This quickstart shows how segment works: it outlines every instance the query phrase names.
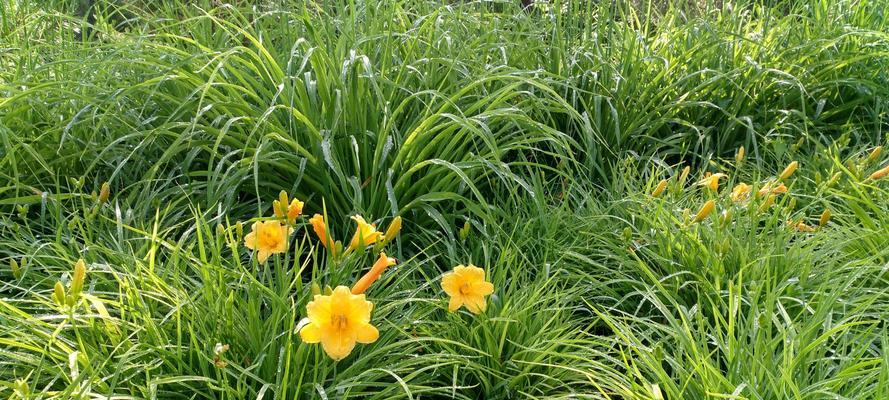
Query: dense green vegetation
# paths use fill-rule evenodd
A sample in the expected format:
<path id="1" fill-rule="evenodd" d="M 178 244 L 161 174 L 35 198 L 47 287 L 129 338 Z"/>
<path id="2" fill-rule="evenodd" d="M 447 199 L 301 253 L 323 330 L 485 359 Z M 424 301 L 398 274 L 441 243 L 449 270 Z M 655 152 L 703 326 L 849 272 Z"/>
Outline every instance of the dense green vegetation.
<path id="1" fill-rule="evenodd" d="M 314 398 L 889 399 L 889 177 L 889 154 L 879 149 L 889 138 L 889 3 L 869 0 L 539 2 L 524 11 L 518 1 L 347 0 L 343 1 L 1 0 L 0 17 L 0 396 L 15 398 L 152 398 L 173 399 Z M 344 253 L 321 245 L 308 217 L 323 213 L 332 237 L 348 246 L 357 214 L 385 229 L 399 216 L 405 224 L 384 250 L 397 260 L 366 293 L 380 337 L 337 362 L 300 336 L 314 290 L 354 284 L 375 261 L 382 246 Z M 254 221 L 274 217 L 273 202 L 282 190 L 306 203 L 285 251 L 262 262 L 244 243 Z M 462 263 L 483 267 L 495 289 L 484 313 L 449 312 L 441 275 Z M 725 175 L 713 191 L 700 181 L 717 172 Z M 75 263 L 85 260 L 84 288 L 79 290 Z M 751 185 L 749 193 L 732 192 L 741 182 Z M 781 173 L 794 160 L 800 167 L 790 175 Z"/>

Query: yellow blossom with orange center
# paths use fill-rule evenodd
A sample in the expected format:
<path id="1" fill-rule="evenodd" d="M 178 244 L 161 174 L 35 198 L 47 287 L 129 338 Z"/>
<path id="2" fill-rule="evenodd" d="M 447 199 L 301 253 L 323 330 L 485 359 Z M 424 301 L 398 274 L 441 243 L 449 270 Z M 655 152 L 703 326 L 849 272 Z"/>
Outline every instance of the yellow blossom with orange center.
<path id="1" fill-rule="evenodd" d="M 719 180 L 728 175 L 721 173 L 714 173 L 716 174 L 711 174 L 707 176 L 703 179 L 698 182 L 697 181 L 697 185 L 706 187 L 711 191 L 717 191 L 719 186 Z"/>
<path id="2" fill-rule="evenodd" d="M 323 349 L 328 356 L 337 361 L 343 359 L 349 355 L 357 343 L 367 344 L 375 342 L 379 336 L 379 331 L 370 322 L 373 303 L 365 299 L 365 295 L 361 294 L 355 295 L 345 286 L 339 286 L 329 295 L 316 294 L 306 307 L 309 323 L 299 331 L 302 341 L 309 343 L 321 343 Z"/>
<path id="3" fill-rule="evenodd" d="M 282 253 L 286 251 L 289 236 L 293 229 L 277 221 L 258 221 L 253 224 L 251 232 L 245 236 L 244 241 L 246 247 L 257 252 L 258 262 L 263 263 L 272 254 Z"/>
<path id="4" fill-rule="evenodd" d="M 774 182 L 768 182 L 757 192 L 757 197 L 760 198 L 769 194 L 780 194 L 787 193 L 788 189 L 784 183 L 778 183 L 776 186 Z"/>
<path id="5" fill-rule="evenodd" d="M 732 189 L 731 196 L 732 201 L 736 203 L 746 201 L 749 197 L 751 189 L 750 185 L 742 182 L 738 184 Z"/>
<path id="6" fill-rule="evenodd" d="M 450 296 L 449 307 L 449 311 L 455 311 L 464 305 L 471 313 L 478 314 L 486 310 L 486 302 L 485 297 L 493 293 L 494 287 L 492 283 L 485 281 L 485 270 L 470 264 L 469 266 L 458 265 L 453 271 L 444 274 L 442 278 L 442 287 L 446 293 Z"/>

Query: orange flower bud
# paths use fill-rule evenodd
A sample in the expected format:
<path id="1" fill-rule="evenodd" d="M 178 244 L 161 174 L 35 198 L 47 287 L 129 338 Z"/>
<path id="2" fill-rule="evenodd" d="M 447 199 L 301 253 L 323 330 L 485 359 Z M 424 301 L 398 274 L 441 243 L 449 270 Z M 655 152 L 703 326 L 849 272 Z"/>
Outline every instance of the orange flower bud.
<path id="1" fill-rule="evenodd" d="M 352 294 L 362 294 L 378 279 L 386 268 L 396 264 L 395 258 L 387 257 L 385 253 L 381 252 L 378 259 L 367 273 L 355 284 L 351 290 Z"/>
<path id="2" fill-rule="evenodd" d="M 874 180 L 882 179 L 888 175 L 889 175 L 889 165 L 887 165 L 887 166 L 883 168 L 876 171 L 869 176 L 869 179 Z"/>

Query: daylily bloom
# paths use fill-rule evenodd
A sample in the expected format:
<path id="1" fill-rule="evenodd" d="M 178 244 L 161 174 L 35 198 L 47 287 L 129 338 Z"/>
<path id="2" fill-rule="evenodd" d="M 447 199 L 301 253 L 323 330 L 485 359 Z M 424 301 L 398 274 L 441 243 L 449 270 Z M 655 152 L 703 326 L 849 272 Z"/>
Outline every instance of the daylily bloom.
<path id="1" fill-rule="evenodd" d="M 356 249 L 360 246 L 367 246 L 372 244 L 382 238 L 382 234 L 376 229 L 375 225 L 367 223 L 362 216 L 358 215 L 350 217 L 357 223 L 356 231 L 351 240 L 349 247 L 350 251 Z"/>
<path id="2" fill-rule="evenodd" d="M 297 199 L 293 199 L 288 207 L 287 214 L 287 219 L 289 223 L 293 223 L 302 213 L 304 202 L 300 201 Z"/>
<path id="3" fill-rule="evenodd" d="M 325 353 L 334 360 L 339 361 L 348 356 L 354 348 L 356 343 L 368 344 L 377 341 L 380 332 L 370 322 L 373 303 L 366 300 L 363 294 L 355 295 L 345 286 L 339 286 L 329 295 L 315 295 L 313 300 L 306 307 L 309 323 L 299 331 L 301 339 L 307 343 L 321 343 Z"/>
<path id="4" fill-rule="evenodd" d="M 813 227 L 808 225 L 801 221 L 797 222 L 792 220 L 788 220 L 787 225 L 793 228 L 799 232 L 814 232 L 817 230 Z"/>
<path id="5" fill-rule="evenodd" d="M 715 174 L 709 175 L 704 178 L 697 183 L 697 185 L 706 187 L 710 190 L 714 192 L 718 190 L 719 183 L 719 179 L 728 176 L 722 173 L 717 173 Z"/>
<path id="6" fill-rule="evenodd" d="M 385 253 L 381 252 L 378 259 L 367 273 L 355 284 L 351 290 L 352 294 L 362 294 L 378 279 L 386 268 L 396 264 L 396 258 L 388 257 Z"/>
<path id="7" fill-rule="evenodd" d="M 779 180 L 785 180 L 791 176 L 795 171 L 798 167 L 799 163 L 797 161 L 793 161 L 785 168 L 779 176 Z"/>
<path id="8" fill-rule="evenodd" d="M 489 295 L 494 292 L 494 287 L 492 283 L 485 281 L 485 270 L 470 264 L 469 266 L 458 265 L 453 271 L 444 274 L 442 278 L 442 287 L 447 294 L 451 297 L 449 303 L 449 311 L 455 311 L 462 306 L 466 306 L 469 311 L 475 314 L 479 314 L 486 310 L 486 303 L 485 296 Z"/>
<path id="9" fill-rule="evenodd" d="M 662 179 L 657 185 L 655 189 L 653 190 L 652 195 L 652 196 L 656 198 L 660 196 L 664 191 L 667 185 L 667 181 L 666 179 Z"/>
<path id="10" fill-rule="evenodd" d="M 733 202 L 738 203 L 746 200 L 749 198 L 751 187 L 747 184 L 742 182 L 736 185 L 733 189 L 730 196 Z"/>
<path id="11" fill-rule="evenodd" d="M 758 191 L 757 196 L 759 198 L 771 193 L 772 194 L 780 194 L 788 192 L 788 188 L 783 183 L 779 183 L 776 187 L 773 182 L 768 182 Z"/>
<path id="12" fill-rule="evenodd" d="M 291 224 L 302 212 L 304 203 L 296 199 L 290 200 L 286 191 L 280 191 L 278 200 L 273 201 L 273 210 L 276 216 L 280 218 L 286 217 Z"/>
<path id="13" fill-rule="evenodd" d="M 286 226 L 278 221 L 257 221 L 252 226 L 252 231 L 244 237 L 245 246 L 250 249 L 257 251 L 258 261 L 262 264 L 272 254 L 282 253 L 286 251 L 289 236 L 293 229 Z"/>

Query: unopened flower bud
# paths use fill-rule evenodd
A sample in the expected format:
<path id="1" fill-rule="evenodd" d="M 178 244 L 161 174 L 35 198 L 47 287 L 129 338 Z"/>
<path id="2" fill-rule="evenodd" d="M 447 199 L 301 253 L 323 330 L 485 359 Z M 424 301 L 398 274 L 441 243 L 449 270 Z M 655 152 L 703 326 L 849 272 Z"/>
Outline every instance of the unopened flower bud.
<path id="1" fill-rule="evenodd" d="M 700 222 L 707 218 L 710 214 L 715 208 L 715 201 L 711 199 L 706 202 L 699 210 L 694 219 L 693 222 L 696 223 Z"/>
<path id="2" fill-rule="evenodd" d="M 797 169 L 799 164 L 797 161 L 793 161 L 785 168 L 779 176 L 779 180 L 785 180 L 789 178 Z"/>
<path id="3" fill-rule="evenodd" d="M 100 204 L 105 203 L 108 199 L 110 195 L 110 185 L 108 182 L 104 182 L 101 187 L 100 193 L 99 193 L 98 197 L 98 201 Z"/>
<path id="4" fill-rule="evenodd" d="M 667 186 L 667 181 L 666 179 L 661 179 L 652 193 L 652 196 L 656 198 L 661 196 Z"/>
<path id="5" fill-rule="evenodd" d="M 14 258 L 10 258 L 10 268 L 13 276 L 18 279 L 21 275 L 21 270 L 18 263 Z"/>
<path id="6" fill-rule="evenodd" d="M 884 167 L 883 168 L 876 171 L 869 176 L 869 179 L 874 180 L 878 180 L 883 178 L 887 176 L 889 176 L 889 165 L 888 165 Z"/>
<path id="7" fill-rule="evenodd" d="M 53 300 L 60 306 L 64 306 L 66 303 L 65 289 L 61 281 L 56 281 L 54 288 Z"/>
<path id="8" fill-rule="evenodd" d="M 830 221 L 831 217 L 831 213 L 829 209 L 825 209 L 821 215 L 819 221 L 819 226 L 824 226 Z"/>
<path id="9" fill-rule="evenodd" d="M 868 163 L 871 163 L 877 160 L 880 156 L 882 152 L 883 147 L 882 146 L 878 146 L 872 150 L 869 154 L 867 158 Z"/>
<path id="10" fill-rule="evenodd" d="M 84 286 L 85 277 L 86 271 L 86 267 L 85 263 L 83 259 L 80 259 L 75 263 L 74 270 L 70 288 L 70 293 L 72 297 L 77 298 L 80 294 Z"/>

